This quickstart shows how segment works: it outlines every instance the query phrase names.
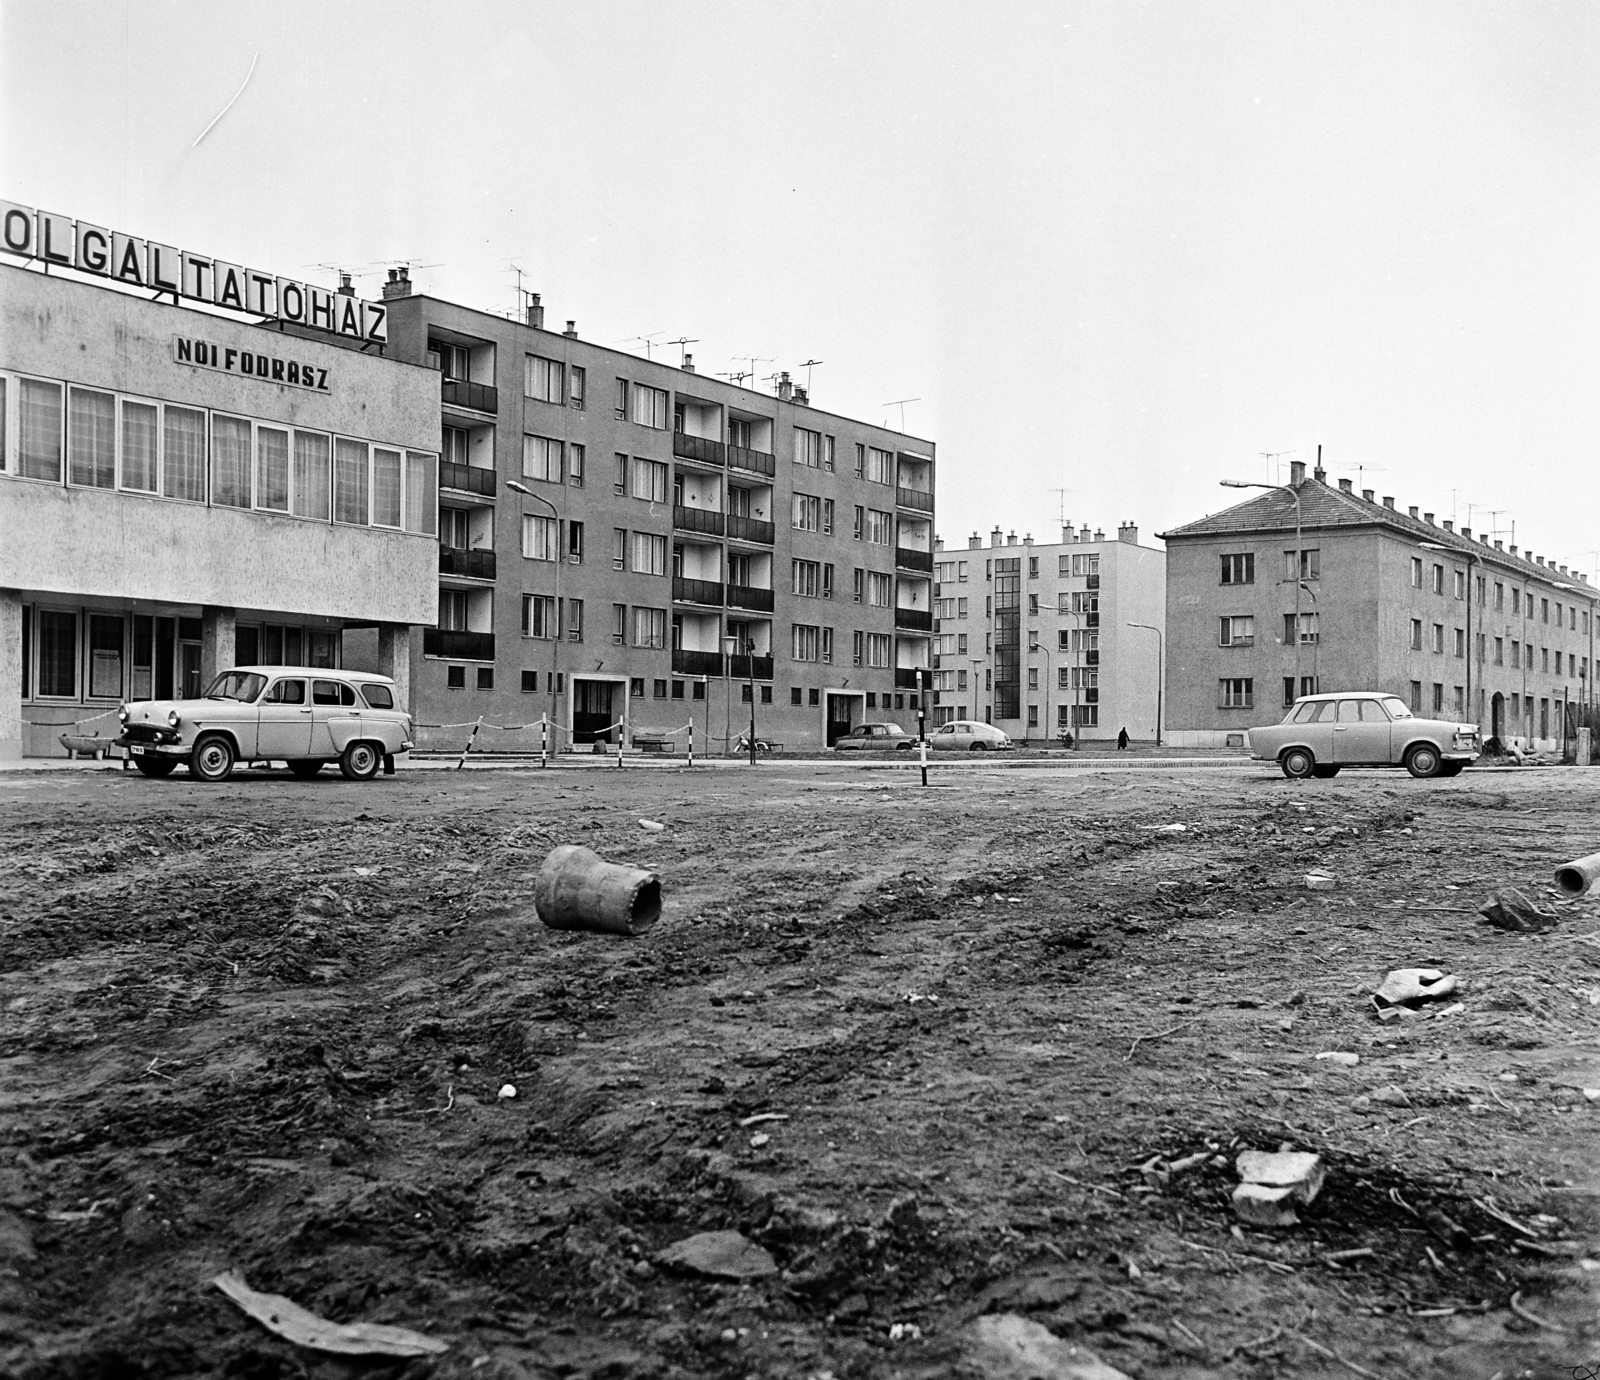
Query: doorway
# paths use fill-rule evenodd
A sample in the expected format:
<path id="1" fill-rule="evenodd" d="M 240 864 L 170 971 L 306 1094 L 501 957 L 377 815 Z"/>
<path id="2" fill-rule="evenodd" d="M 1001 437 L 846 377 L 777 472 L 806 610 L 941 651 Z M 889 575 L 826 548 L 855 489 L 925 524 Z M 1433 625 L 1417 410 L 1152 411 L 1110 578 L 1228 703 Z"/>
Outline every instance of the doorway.
<path id="1" fill-rule="evenodd" d="M 826 696 L 826 744 L 831 749 L 839 738 L 846 736 L 860 720 L 861 709 L 864 704 L 864 695 L 847 694 L 830 692 Z"/>
<path id="2" fill-rule="evenodd" d="M 572 740 L 574 744 L 590 744 L 600 741 L 610 741 L 609 729 L 618 721 L 613 712 L 616 682 L 573 678 L 572 683 Z"/>
<path id="3" fill-rule="evenodd" d="M 1504 730 L 1504 720 L 1505 700 L 1503 694 L 1496 692 L 1491 699 L 1491 737 L 1503 738 Z"/>

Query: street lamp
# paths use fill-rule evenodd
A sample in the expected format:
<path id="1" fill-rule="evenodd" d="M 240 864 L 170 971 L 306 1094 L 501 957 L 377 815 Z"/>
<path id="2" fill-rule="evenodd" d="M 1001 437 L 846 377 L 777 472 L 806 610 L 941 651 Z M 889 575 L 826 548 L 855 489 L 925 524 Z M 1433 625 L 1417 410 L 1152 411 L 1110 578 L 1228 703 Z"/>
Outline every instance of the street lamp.
<path id="1" fill-rule="evenodd" d="M 756 705 L 754 671 L 755 644 L 753 640 L 742 641 L 737 637 L 728 636 L 720 639 L 727 668 L 729 713 L 731 718 L 731 684 L 732 660 L 742 645 L 747 662 L 750 720 L 748 744 L 751 765 L 755 767 L 757 758 L 756 733 Z"/>
<path id="2" fill-rule="evenodd" d="M 1295 533 L 1296 537 L 1294 578 L 1296 603 L 1295 608 L 1294 666 L 1296 693 L 1300 693 L 1301 686 L 1300 669 L 1300 641 L 1302 570 L 1303 557 L 1302 546 L 1302 512 L 1300 495 L 1297 486 L 1273 484 L 1257 481 L 1226 481 L 1219 481 L 1222 486 L 1236 488 L 1261 488 L 1289 493 L 1294 502 L 1296 515 Z"/>
<path id="3" fill-rule="evenodd" d="M 523 497 L 548 508 L 556 527 L 554 589 L 552 597 L 556 604 L 557 617 L 553 633 L 551 669 L 549 675 L 548 693 L 549 707 L 547 718 L 554 723 L 556 706 L 556 678 L 558 673 L 560 644 L 563 635 L 561 606 L 559 590 L 562 559 L 561 540 L 561 520 L 559 512 L 553 503 L 518 481 L 507 478 L 505 486 Z"/>
<path id="4" fill-rule="evenodd" d="M 1126 626 L 1149 630 L 1156 633 L 1158 640 L 1158 673 L 1156 719 L 1156 748 L 1162 747 L 1162 720 L 1164 672 L 1164 635 L 1161 629 L 1153 625 L 1130 622 Z M 1298 635 L 1298 617 L 1297 619 L 1297 637 Z"/>
<path id="5" fill-rule="evenodd" d="M 1458 548 L 1431 542 L 1422 542 L 1418 545 L 1423 549 L 1450 553 L 1458 557 L 1464 555 L 1468 562 L 1465 593 L 1467 600 L 1466 625 L 1466 713 L 1473 716 L 1474 722 L 1481 728 L 1481 713 L 1475 713 L 1472 701 L 1472 671 L 1473 651 L 1472 618 L 1473 590 L 1473 564 L 1481 562 L 1482 556 L 1476 551 L 1462 553 Z"/>

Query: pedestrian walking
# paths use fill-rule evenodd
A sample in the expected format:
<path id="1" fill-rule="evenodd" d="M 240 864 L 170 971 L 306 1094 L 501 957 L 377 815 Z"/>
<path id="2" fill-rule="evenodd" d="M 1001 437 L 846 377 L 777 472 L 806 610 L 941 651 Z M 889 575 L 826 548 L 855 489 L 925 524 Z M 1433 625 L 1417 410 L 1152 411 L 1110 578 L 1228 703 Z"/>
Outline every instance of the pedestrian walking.
<path id="1" fill-rule="evenodd" d="M 1117 746 L 1118 750 L 1126 750 L 1129 745 L 1129 736 L 1126 727 L 1122 727 L 1119 731 L 1117 738 Z"/>

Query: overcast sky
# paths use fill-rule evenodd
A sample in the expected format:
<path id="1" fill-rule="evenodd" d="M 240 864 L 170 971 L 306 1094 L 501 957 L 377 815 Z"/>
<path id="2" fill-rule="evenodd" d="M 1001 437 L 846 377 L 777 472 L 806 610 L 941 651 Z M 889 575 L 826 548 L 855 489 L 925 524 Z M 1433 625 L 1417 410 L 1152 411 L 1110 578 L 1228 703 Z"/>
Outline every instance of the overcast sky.
<path id="1" fill-rule="evenodd" d="M 570 317 L 586 339 L 643 351 L 635 336 L 687 337 L 701 372 L 790 369 L 825 409 L 898 423 L 939 444 L 939 527 L 950 545 L 995 524 L 1050 537 L 1060 514 L 1109 530 L 1127 518 L 1150 534 L 1227 505 L 1218 478 L 1266 479 L 1271 451 L 1312 461 L 1321 442 L 1330 472 L 1462 521 L 1591 572 L 1600 556 L 1600 426 L 1600 7 L 1590 3 L 955 3 L 277 4 L 55 3 L 0 5 L 0 196 L 331 286 L 330 264 L 371 271 L 357 289 L 376 297 L 385 260 L 408 259 L 426 291 L 498 312 L 516 308 L 514 261 L 557 329 Z"/>

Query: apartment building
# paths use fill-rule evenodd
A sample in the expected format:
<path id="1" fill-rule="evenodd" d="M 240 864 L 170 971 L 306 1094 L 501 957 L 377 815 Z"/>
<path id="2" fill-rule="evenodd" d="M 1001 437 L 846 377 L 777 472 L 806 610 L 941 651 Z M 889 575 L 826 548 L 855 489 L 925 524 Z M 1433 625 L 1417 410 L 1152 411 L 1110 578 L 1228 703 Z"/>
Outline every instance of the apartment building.
<path id="1" fill-rule="evenodd" d="M 346 629 L 367 628 L 378 663 L 404 683 L 410 668 L 410 628 L 434 621 L 437 594 L 436 473 L 441 413 L 437 377 L 415 365 L 335 346 L 341 321 L 350 336 L 381 342 L 383 314 L 379 306 L 14 204 L 0 202 L 0 306 L 0 582 L 0 758 L 63 754 L 63 730 L 115 737 L 123 699 L 196 697 L 215 672 L 244 662 L 339 666 Z M 305 336 L 279 334 L 259 321 L 281 311 L 308 318 Z"/>
<path id="2" fill-rule="evenodd" d="M 917 671 L 931 669 L 934 461 L 933 443 L 821 411 L 783 375 L 773 396 L 696 373 L 690 355 L 677 367 L 583 341 L 573 323 L 548 331 L 536 296 L 520 321 L 415 294 L 403 269 L 385 287 L 391 354 L 435 370 L 442 405 L 437 616 L 413 654 L 413 686 L 423 724 L 489 723 L 527 728 L 495 736 L 497 746 L 537 748 L 541 718 L 556 726 L 555 743 L 579 746 L 680 729 L 693 720 L 700 745 L 722 746 L 748 723 L 753 704 L 759 733 L 794 748 L 822 748 L 865 719 L 915 723 Z M 422 728 L 421 743 L 459 742 L 460 730 Z"/>
<path id="3" fill-rule="evenodd" d="M 1115 739 L 1123 726 L 1134 739 L 1153 740 L 1157 735 L 1161 630 L 1164 625 L 1165 555 L 1139 543 L 1138 527 L 1124 522 L 1113 541 L 1100 529 L 1062 527 L 1060 543 L 1042 544 L 994 529 L 987 544 L 974 532 L 963 551 L 949 552 L 935 543 L 935 717 L 939 722 L 972 718 L 992 723 L 1019 741 L 1051 742 L 1069 731 L 1084 740 Z"/>
<path id="4" fill-rule="evenodd" d="M 1197 746 L 1241 745 L 1248 726 L 1277 722 L 1298 694 L 1361 688 L 1397 693 L 1419 714 L 1478 723 L 1485 734 L 1547 750 L 1558 746 L 1568 706 L 1589 702 L 1593 674 L 1596 591 L 1582 573 L 1413 507 L 1399 512 L 1393 498 L 1355 489 L 1348 478 L 1331 485 L 1320 467 L 1307 479 L 1304 464 L 1295 463 L 1288 485 L 1167 533 L 1168 718 L 1173 742 Z"/>

